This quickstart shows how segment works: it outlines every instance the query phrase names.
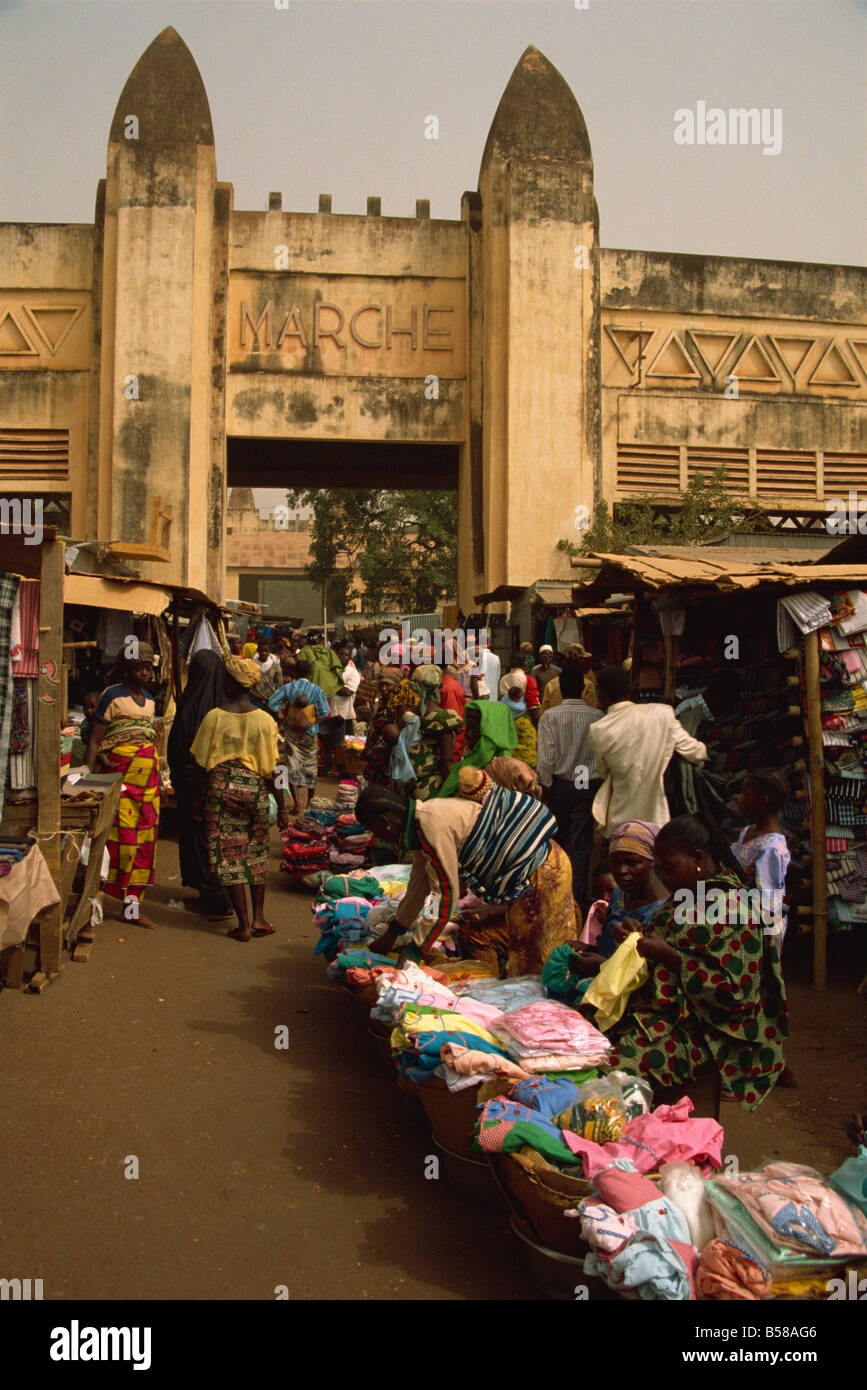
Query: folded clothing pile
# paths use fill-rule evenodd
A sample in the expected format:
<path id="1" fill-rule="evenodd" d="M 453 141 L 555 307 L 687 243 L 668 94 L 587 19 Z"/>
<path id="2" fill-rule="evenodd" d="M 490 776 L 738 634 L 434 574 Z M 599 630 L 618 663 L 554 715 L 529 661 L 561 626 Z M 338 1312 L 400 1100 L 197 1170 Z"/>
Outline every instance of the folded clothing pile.
<path id="1" fill-rule="evenodd" d="M 508 1054 L 528 1072 L 566 1071 L 594 1067 L 604 1061 L 612 1045 L 604 1035 L 577 1012 L 557 1001 L 541 999 L 503 1014 L 493 1028 L 493 1032 Z"/>
<path id="2" fill-rule="evenodd" d="M 545 998 L 545 991 L 540 974 L 514 977 L 501 980 L 493 978 L 474 980 L 460 988 L 462 997 L 469 996 L 478 1001 L 492 1006 L 502 1013 L 511 1012 L 526 1005 Z"/>
<path id="3" fill-rule="evenodd" d="M 323 954 L 328 961 L 333 960 L 344 946 L 366 944 L 369 934 L 366 919 L 371 906 L 364 897 L 348 897 L 337 901 L 327 900 L 314 907 L 314 920 L 321 934 L 314 948 L 314 954 Z"/>
<path id="4" fill-rule="evenodd" d="M 345 778 L 340 780 L 334 800 L 334 807 L 340 812 L 353 811 L 360 793 L 359 782 L 354 779 Z"/>
<path id="5" fill-rule="evenodd" d="M 618 1159 L 595 1174 L 593 1181 L 595 1195 L 585 1198 L 576 1209 L 583 1237 L 592 1248 L 584 1258 L 584 1274 L 601 1279 L 612 1289 L 628 1299 L 679 1301 L 695 1299 L 694 1277 L 699 1254 L 691 1243 L 689 1226 L 683 1212 L 627 1159 Z"/>
<path id="6" fill-rule="evenodd" d="M 692 1103 L 686 1096 L 675 1106 L 662 1105 L 627 1122 L 621 1139 L 597 1143 L 557 1123 L 578 1098 L 578 1086 L 564 1079 L 561 1089 L 551 1090 L 544 1083 L 534 1088 L 528 1081 L 512 1088 L 508 1097 L 491 1100 L 479 1111 L 478 1146 L 489 1152 L 516 1152 L 525 1143 L 538 1150 L 550 1161 L 577 1171 L 588 1180 L 617 1159 L 629 1159 L 641 1173 L 657 1170 L 663 1162 L 686 1161 L 707 1174 L 721 1166 L 724 1131 L 715 1120 L 691 1116 Z M 544 1147 L 538 1142 L 540 1125 L 544 1130 Z"/>
<path id="7" fill-rule="evenodd" d="M 867 1257 L 867 1217 L 814 1168 L 778 1160 L 751 1172 L 718 1177 L 706 1184 L 707 1197 L 711 1205 L 719 1236 L 734 1244 L 771 1273 L 777 1293 L 777 1282 L 815 1271 L 827 1271 L 845 1261 Z"/>
<path id="8" fill-rule="evenodd" d="M 441 1054 L 444 1044 L 454 1044 L 469 1049 L 500 1056 L 506 1056 L 492 1035 L 479 1023 L 459 1012 L 416 1003 L 405 1003 L 401 1006 L 395 1028 L 391 1036 L 392 1051 L 398 1072 L 419 1084 L 428 1081 L 442 1060 Z"/>

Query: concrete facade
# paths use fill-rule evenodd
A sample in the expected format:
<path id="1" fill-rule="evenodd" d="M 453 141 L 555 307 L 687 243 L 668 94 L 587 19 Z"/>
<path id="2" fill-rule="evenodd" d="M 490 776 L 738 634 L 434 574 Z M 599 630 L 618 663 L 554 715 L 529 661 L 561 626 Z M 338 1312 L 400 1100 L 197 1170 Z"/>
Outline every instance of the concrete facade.
<path id="1" fill-rule="evenodd" d="M 867 272 L 860 268 L 603 249 L 600 245 L 590 141 L 578 104 L 559 72 L 532 46 L 521 57 L 493 119 L 476 190 L 463 195 L 460 220 L 434 220 L 421 200 L 415 218 L 384 217 L 375 198 L 364 215 L 334 215 L 324 194 L 318 212 L 284 213 L 277 194 L 264 212 L 234 211 L 231 184 L 219 182 L 207 95 L 192 56 L 173 28 L 164 30 L 135 66 L 115 110 L 93 226 L 0 224 L 0 489 L 5 494 L 69 494 L 73 536 L 112 541 L 143 576 L 226 593 L 226 484 L 455 486 L 459 492 L 460 604 L 470 611 L 475 593 L 571 574 L 557 540 L 577 537 L 582 510 L 651 490 L 661 503 L 675 504 L 692 475 L 723 464 L 732 491 L 773 512 L 802 517 L 824 515 L 826 500 L 867 485 Z"/>

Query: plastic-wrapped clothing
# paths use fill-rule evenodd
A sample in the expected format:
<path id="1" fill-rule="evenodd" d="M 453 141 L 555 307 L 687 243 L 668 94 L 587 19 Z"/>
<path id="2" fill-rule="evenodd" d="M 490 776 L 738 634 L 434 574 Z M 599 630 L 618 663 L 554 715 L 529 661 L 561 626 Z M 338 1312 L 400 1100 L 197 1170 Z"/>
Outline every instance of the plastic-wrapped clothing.
<path id="1" fill-rule="evenodd" d="M 684 1162 L 662 1164 L 660 1171 L 660 1186 L 665 1195 L 678 1206 L 686 1218 L 689 1227 L 691 1243 L 700 1251 L 713 1239 L 715 1231 L 712 1213 L 706 1199 L 704 1180 L 692 1165 Z"/>
<path id="2" fill-rule="evenodd" d="M 831 1176 L 829 1180 L 833 1187 L 843 1194 L 867 1216 L 867 1147 L 862 1145 L 857 1156 L 848 1158 Z"/>
<path id="3" fill-rule="evenodd" d="M 646 982 L 649 973 L 646 961 L 638 952 L 637 947 L 642 938 L 638 932 L 632 932 L 617 948 L 612 956 L 603 965 L 583 997 L 583 1003 L 596 1008 L 596 1026 L 602 1031 L 607 1031 L 622 1017 L 631 992 Z"/>
<path id="4" fill-rule="evenodd" d="M 541 975 L 528 975 L 502 979 L 478 979 L 465 991 L 471 997 L 485 1004 L 498 1008 L 500 1012 L 507 1013 L 544 998 L 544 988 Z"/>
<path id="5" fill-rule="evenodd" d="M 771 1240 L 797 1252 L 806 1252 L 837 1258 L 867 1255 L 867 1217 L 847 1202 L 815 1169 L 794 1163 L 771 1162 L 756 1171 L 715 1178 L 714 1186 L 735 1198 L 747 1211 L 752 1220 Z"/>

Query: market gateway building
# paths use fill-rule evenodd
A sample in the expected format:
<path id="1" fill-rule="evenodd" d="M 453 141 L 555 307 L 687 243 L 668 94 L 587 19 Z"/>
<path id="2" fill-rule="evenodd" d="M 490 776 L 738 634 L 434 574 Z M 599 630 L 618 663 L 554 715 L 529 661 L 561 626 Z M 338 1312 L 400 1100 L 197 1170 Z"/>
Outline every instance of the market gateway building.
<path id="1" fill-rule="evenodd" d="M 227 597 L 223 548 L 227 485 L 445 486 L 459 490 L 460 604 L 469 612 L 476 594 L 572 576 L 558 543 L 600 496 L 613 503 L 648 489 L 672 507 L 694 474 L 722 464 L 731 489 L 777 516 L 824 527 L 827 503 L 867 480 L 867 273 L 860 268 L 601 249 L 589 137 L 577 102 L 558 71 L 532 46 L 524 52 L 503 94 L 482 155 L 478 191 L 464 193 L 458 220 L 431 219 L 424 200 L 413 218 L 383 217 L 379 198 L 369 198 L 366 215 L 334 214 L 325 194 L 316 212 L 283 212 L 279 193 L 262 213 L 234 210 L 232 184 L 219 181 L 208 100 L 195 61 L 171 27 L 149 46 L 127 81 L 110 128 L 106 177 L 98 186 L 94 225 L 0 225 L 0 493 L 57 499 L 72 536 L 110 541 L 144 577 Z"/>

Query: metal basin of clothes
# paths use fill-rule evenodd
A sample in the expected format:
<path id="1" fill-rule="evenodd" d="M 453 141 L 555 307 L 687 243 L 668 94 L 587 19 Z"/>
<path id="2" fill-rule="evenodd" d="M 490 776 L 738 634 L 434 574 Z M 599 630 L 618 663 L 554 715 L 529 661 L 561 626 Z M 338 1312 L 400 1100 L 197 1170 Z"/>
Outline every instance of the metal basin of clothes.
<path id="1" fill-rule="evenodd" d="M 581 1236 L 579 1219 L 563 1215 L 593 1192 L 591 1184 L 582 1177 L 563 1172 L 530 1147 L 525 1145 L 515 1154 L 489 1153 L 487 1157 L 493 1173 L 519 1226 L 529 1238 L 560 1254 L 571 1256 L 586 1253 L 587 1247 Z M 658 1183 L 658 1174 L 645 1174 L 650 1181 Z"/>
<path id="2" fill-rule="evenodd" d="M 433 1142 L 438 1152 L 442 1173 L 451 1191 L 461 1200 L 471 1204 L 499 1211 L 503 1211 L 503 1197 L 492 1176 L 489 1166 L 482 1157 L 456 1153 L 449 1149 L 433 1134 Z"/>
<path id="3" fill-rule="evenodd" d="M 330 752 L 343 743 L 345 728 L 345 722 L 342 718 L 335 716 L 330 716 L 318 721 L 318 738 L 324 752 Z"/>
<path id="4" fill-rule="evenodd" d="M 573 1302 L 578 1298 L 584 1298 L 583 1289 L 587 1290 L 586 1298 L 595 1302 L 602 1300 L 613 1301 L 619 1297 L 601 1279 L 584 1275 L 583 1269 L 583 1253 L 570 1256 L 549 1248 L 531 1238 L 520 1226 L 514 1216 L 510 1223 L 512 1231 L 521 1244 L 522 1254 L 529 1278 L 541 1298 L 552 1300 Z M 584 1254 L 590 1248 L 584 1244 Z"/>
<path id="5" fill-rule="evenodd" d="M 354 990 L 345 983 L 342 987 L 345 993 L 349 996 L 354 1026 L 361 1031 L 367 1031 L 370 1023 L 370 1010 L 376 1002 L 376 994 L 373 986 L 366 986 L 360 990 Z"/>
<path id="6" fill-rule="evenodd" d="M 474 1147 L 474 1135 L 478 1114 L 478 1106 L 497 1095 L 505 1094 L 512 1083 L 507 1079 L 498 1079 L 452 1093 L 441 1078 L 433 1077 L 431 1081 L 417 1087 L 418 1097 L 425 1109 L 435 1139 L 451 1152 L 483 1162 L 483 1157 Z"/>
<path id="7" fill-rule="evenodd" d="M 368 1019 L 366 1033 L 373 1043 L 374 1051 L 380 1070 L 393 1077 L 395 1070 L 390 1043 L 391 1028 L 374 1019 Z"/>

